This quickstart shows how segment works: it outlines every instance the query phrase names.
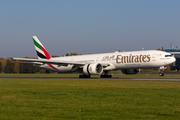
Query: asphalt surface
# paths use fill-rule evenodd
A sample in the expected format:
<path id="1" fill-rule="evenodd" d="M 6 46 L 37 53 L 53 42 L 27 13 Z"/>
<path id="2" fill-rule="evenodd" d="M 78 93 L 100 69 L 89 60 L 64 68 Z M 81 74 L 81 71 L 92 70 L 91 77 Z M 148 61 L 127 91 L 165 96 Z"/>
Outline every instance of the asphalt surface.
<path id="1" fill-rule="evenodd" d="M 173 81 L 180 82 L 180 79 L 164 79 L 150 78 L 82 78 L 68 77 L 0 77 L 0 79 L 50 79 L 69 80 L 69 79 L 74 80 L 112 80 L 127 81 Z"/>

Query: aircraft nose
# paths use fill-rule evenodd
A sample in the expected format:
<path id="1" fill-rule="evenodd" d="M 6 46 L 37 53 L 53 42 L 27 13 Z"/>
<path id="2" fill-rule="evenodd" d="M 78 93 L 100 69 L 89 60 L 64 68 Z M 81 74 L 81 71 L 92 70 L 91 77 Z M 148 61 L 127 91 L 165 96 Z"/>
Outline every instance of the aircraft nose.
<path id="1" fill-rule="evenodd" d="M 165 59 L 164 63 L 167 65 L 170 65 L 174 63 L 176 60 L 176 58 L 174 57 L 169 57 L 171 58 L 166 61 Z"/>
<path id="2" fill-rule="evenodd" d="M 176 60 L 176 58 L 174 56 L 172 59 L 172 62 L 175 62 Z"/>

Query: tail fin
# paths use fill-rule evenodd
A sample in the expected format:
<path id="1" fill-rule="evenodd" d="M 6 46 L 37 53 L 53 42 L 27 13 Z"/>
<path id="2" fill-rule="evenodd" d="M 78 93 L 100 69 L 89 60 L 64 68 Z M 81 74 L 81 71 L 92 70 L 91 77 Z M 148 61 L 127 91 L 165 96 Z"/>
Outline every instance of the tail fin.
<path id="1" fill-rule="evenodd" d="M 32 36 L 34 43 L 37 54 L 38 58 L 41 59 L 50 59 L 51 57 L 42 44 L 38 39 L 36 36 Z"/>

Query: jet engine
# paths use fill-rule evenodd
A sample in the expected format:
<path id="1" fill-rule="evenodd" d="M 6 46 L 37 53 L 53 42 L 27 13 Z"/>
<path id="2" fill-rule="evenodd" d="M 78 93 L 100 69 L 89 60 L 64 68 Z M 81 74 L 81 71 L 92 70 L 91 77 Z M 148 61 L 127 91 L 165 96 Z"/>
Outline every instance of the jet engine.
<path id="1" fill-rule="evenodd" d="M 123 74 L 138 74 L 140 71 L 140 69 L 125 69 L 121 70 Z"/>
<path id="2" fill-rule="evenodd" d="M 90 64 L 86 64 L 83 68 L 83 73 L 86 75 L 98 75 L 102 73 L 103 71 L 103 66 L 99 63 L 94 63 Z"/>

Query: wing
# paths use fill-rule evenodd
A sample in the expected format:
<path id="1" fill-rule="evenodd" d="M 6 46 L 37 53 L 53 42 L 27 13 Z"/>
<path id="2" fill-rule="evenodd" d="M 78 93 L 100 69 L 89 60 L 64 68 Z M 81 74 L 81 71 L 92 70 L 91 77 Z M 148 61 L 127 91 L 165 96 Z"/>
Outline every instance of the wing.
<path id="1" fill-rule="evenodd" d="M 79 61 L 68 61 L 56 60 L 48 59 L 50 60 L 46 59 L 34 59 L 20 58 L 14 58 L 11 60 L 19 60 L 17 61 L 13 61 L 16 62 L 23 63 L 38 64 L 48 64 L 46 63 L 51 64 L 55 64 L 61 66 L 67 66 L 68 64 L 78 66 L 84 66 L 85 64 L 89 64 L 94 63 L 93 60 Z M 105 63 L 103 63 L 102 66 L 105 67 L 109 66 L 111 64 Z"/>
<path id="2" fill-rule="evenodd" d="M 85 60 L 84 62 L 80 61 L 76 62 L 72 61 L 66 61 L 58 60 L 54 60 L 48 59 L 50 60 L 44 59 L 33 59 L 19 58 L 13 58 L 13 60 L 20 60 L 15 62 L 26 63 L 32 63 L 32 64 L 36 63 L 40 63 L 47 64 L 45 63 L 52 64 L 60 65 L 63 64 L 70 64 L 80 66 L 82 66 L 86 64 Z M 22 61 L 26 61 L 27 62 L 22 62 Z"/>

